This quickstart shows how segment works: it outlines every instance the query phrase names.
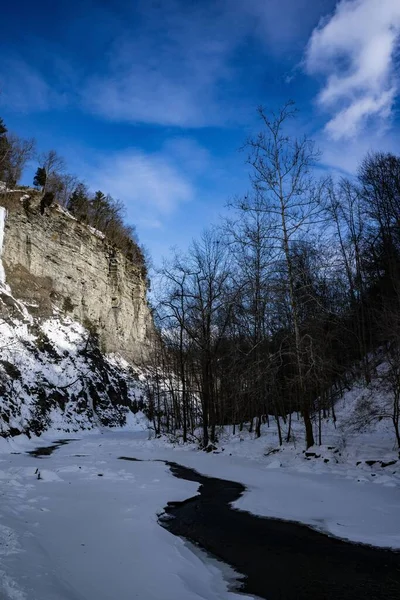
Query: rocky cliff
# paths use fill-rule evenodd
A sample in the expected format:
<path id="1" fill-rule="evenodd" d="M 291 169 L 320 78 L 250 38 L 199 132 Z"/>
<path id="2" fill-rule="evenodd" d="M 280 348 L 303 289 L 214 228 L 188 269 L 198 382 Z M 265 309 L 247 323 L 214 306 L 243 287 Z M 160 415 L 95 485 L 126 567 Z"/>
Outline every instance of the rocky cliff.
<path id="1" fill-rule="evenodd" d="M 143 267 L 108 244 L 103 234 L 79 222 L 60 206 L 54 205 L 41 210 L 39 193 L 32 190 L 3 193 L 0 198 L 0 204 L 6 208 L 6 214 L 2 256 L 6 280 L 14 297 L 28 306 L 30 312 L 40 319 L 49 318 L 57 310 L 77 321 L 98 335 L 103 352 L 117 352 L 131 363 L 144 363 L 149 355 L 153 335 L 153 322 L 146 298 L 147 288 L 146 276 Z"/>
<path id="2" fill-rule="evenodd" d="M 150 353 L 153 333 L 153 323 L 146 299 L 146 281 L 142 263 L 133 259 L 134 247 L 130 259 L 108 244 L 103 235 L 78 222 L 59 206 L 45 207 L 41 204 L 41 196 L 34 190 L 12 192 L 0 189 L 0 352 L 0 436 L 40 434 L 47 429 L 70 431 L 101 426 L 131 426 L 134 413 L 145 407 L 146 371 L 144 364 Z"/>

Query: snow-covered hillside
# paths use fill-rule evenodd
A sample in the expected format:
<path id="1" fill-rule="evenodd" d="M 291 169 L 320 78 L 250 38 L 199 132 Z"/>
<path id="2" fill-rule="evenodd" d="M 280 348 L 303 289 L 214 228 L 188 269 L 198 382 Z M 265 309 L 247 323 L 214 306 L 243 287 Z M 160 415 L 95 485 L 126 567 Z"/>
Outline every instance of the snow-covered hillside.
<path id="1" fill-rule="evenodd" d="M 367 386 L 357 382 L 335 403 L 335 417 L 321 418 L 320 423 L 317 415 L 313 416 L 314 437 L 319 440 L 319 427 L 321 426 L 321 444 L 304 451 L 304 425 L 300 415 L 292 414 L 290 440 L 279 447 L 278 434 L 275 420 L 270 417 L 270 423 L 262 426 L 261 437 L 257 438 L 255 433 L 249 433 L 247 424 L 241 431 L 236 425 L 235 434 L 232 426 L 220 428 L 217 452 L 226 452 L 233 456 L 247 457 L 251 459 L 262 460 L 267 467 L 274 468 L 296 467 L 307 472 L 321 472 L 339 470 L 356 467 L 359 480 L 375 478 L 376 482 L 389 483 L 395 479 L 400 485 L 400 467 L 399 452 L 393 426 L 390 419 L 386 417 L 391 400 L 390 395 L 385 392 L 378 377 Z M 285 440 L 289 425 L 289 415 L 282 424 L 282 435 Z"/>

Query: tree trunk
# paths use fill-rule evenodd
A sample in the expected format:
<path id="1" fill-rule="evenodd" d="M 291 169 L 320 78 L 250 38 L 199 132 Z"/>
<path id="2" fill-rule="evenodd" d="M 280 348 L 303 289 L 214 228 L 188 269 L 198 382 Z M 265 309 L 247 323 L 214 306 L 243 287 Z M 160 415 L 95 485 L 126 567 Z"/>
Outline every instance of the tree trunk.
<path id="1" fill-rule="evenodd" d="M 308 406 L 303 407 L 303 417 L 305 426 L 306 436 L 306 449 L 314 445 L 314 440 L 312 424 L 309 411 Z"/>
<path id="2" fill-rule="evenodd" d="M 276 411 L 275 416 L 275 417 L 277 424 L 278 434 L 279 444 L 281 447 L 283 443 L 282 434 L 279 415 Z"/>
<path id="3" fill-rule="evenodd" d="M 260 416 L 258 416 L 256 422 L 256 437 L 259 438 L 261 437 L 261 429 L 262 417 Z"/>

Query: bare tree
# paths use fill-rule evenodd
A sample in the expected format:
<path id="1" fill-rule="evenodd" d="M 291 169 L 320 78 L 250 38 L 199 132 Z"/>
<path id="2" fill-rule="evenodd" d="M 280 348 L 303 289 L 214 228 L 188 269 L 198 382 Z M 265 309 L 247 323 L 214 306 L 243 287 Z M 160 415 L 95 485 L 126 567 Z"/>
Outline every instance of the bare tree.
<path id="1" fill-rule="evenodd" d="M 347 309 L 353 314 L 354 324 L 354 334 L 357 341 L 358 351 L 358 358 L 361 362 L 364 376 L 366 383 L 370 383 L 371 377 L 368 353 L 370 345 L 368 339 L 368 327 L 365 300 L 367 284 L 365 275 L 363 255 L 367 228 L 367 221 L 360 190 L 355 183 L 347 179 L 343 179 L 335 185 L 332 180 L 328 180 L 325 190 L 324 201 L 324 210 L 329 223 L 333 224 L 334 240 L 347 282 L 346 286 L 348 302 Z M 348 339 L 348 344 L 352 345 L 352 340 Z"/>
<path id="2" fill-rule="evenodd" d="M 236 198 L 229 205 L 234 212 L 234 218 L 226 218 L 222 227 L 222 232 L 232 252 L 232 261 L 236 265 L 233 275 L 237 292 L 234 312 L 233 327 L 230 332 L 230 346 L 231 358 L 234 362 L 236 372 L 240 369 L 242 384 L 236 384 L 237 394 L 242 390 L 244 396 L 240 404 L 251 415 L 250 424 L 250 433 L 253 428 L 254 418 L 257 414 L 255 428 L 257 436 L 261 436 L 261 426 L 263 415 L 268 414 L 270 408 L 269 387 L 268 379 L 270 375 L 268 346 L 271 332 L 270 323 L 272 316 L 273 267 L 276 257 L 276 251 L 271 233 L 269 216 L 263 209 L 263 199 L 256 190 L 255 197 Z M 275 416 L 279 420 L 278 410 L 274 410 Z M 236 347 L 236 352 L 232 354 L 233 349 L 232 344 Z"/>
<path id="3" fill-rule="evenodd" d="M 389 417 L 392 422 L 394 429 L 398 448 L 400 449 L 400 362 L 400 334 L 399 313 L 393 314 L 387 321 L 387 325 L 391 327 L 391 332 L 386 345 L 386 352 L 387 364 L 386 369 L 381 376 L 387 391 L 389 392 L 391 399 L 389 410 Z"/>
<path id="4" fill-rule="evenodd" d="M 62 206 L 66 207 L 68 203 L 70 197 L 78 185 L 79 181 L 78 177 L 72 174 L 66 173 L 53 174 L 55 187 L 57 191 L 56 199 L 58 203 Z M 52 181 L 50 185 L 53 185 Z"/>
<path id="5" fill-rule="evenodd" d="M 176 257 L 170 265 L 166 261 L 161 271 L 162 298 L 159 299 L 159 312 L 160 328 L 165 348 L 169 349 L 170 355 L 175 355 L 176 359 L 175 367 L 176 381 L 172 379 L 170 388 L 172 393 L 177 393 L 179 400 L 178 406 L 182 409 L 182 425 L 183 441 L 186 442 L 189 423 L 189 399 L 191 394 L 188 383 L 189 376 L 190 342 L 187 332 L 187 318 L 186 285 L 187 273 L 182 268 Z"/>
<path id="6" fill-rule="evenodd" d="M 316 223 L 320 216 L 320 209 L 317 201 L 319 190 L 311 172 L 320 154 L 315 150 L 313 142 L 306 138 L 300 139 L 293 138 L 286 133 L 288 123 L 295 115 L 293 103 L 289 102 L 280 111 L 269 116 L 262 107 L 258 111 L 264 129 L 256 136 L 249 139 L 246 145 L 250 152 L 248 162 L 252 168 L 252 185 L 262 199 L 261 209 L 269 214 L 274 226 L 274 236 L 282 252 L 287 274 L 287 287 L 290 310 L 290 318 L 294 336 L 294 351 L 297 373 L 299 394 L 305 426 L 307 447 L 312 446 L 314 441 L 310 411 L 310 399 L 304 386 L 303 342 L 301 332 L 297 298 L 295 292 L 295 275 L 291 249 L 293 244 L 305 230 Z"/>
<path id="7" fill-rule="evenodd" d="M 25 139 L 12 133 L 8 133 L 7 130 L 0 120 L 0 179 L 6 183 L 10 187 L 15 186 L 19 181 L 27 162 L 34 156 L 36 143 L 34 139 Z"/>
<path id="8" fill-rule="evenodd" d="M 7 181 L 8 185 L 13 186 L 18 183 L 22 175 L 24 169 L 28 161 L 34 157 L 36 145 L 36 142 L 33 138 L 29 139 L 25 139 L 11 133 L 7 135 L 8 149 L 6 157 L 7 167 Z"/>
<path id="9" fill-rule="evenodd" d="M 218 399 L 219 390 L 218 369 L 218 353 L 227 329 L 233 304 L 230 287 L 230 271 L 227 250 L 216 232 L 205 232 L 199 242 L 194 241 L 185 256 L 176 255 L 171 266 L 163 271 L 163 277 L 171 282 L 167 289 L 173 292 L 161 303 L 180 330 L 180 349 L 185 340 L 190 340 L 192 372 L 192 380 L 196 382 L 202 410 L 203 446 L 207 447 L 210 439 L 215 440 L 219 406 Z M 181 374 L 184 367 L 181 363 Z"/>
<path id="10" fill-rule="evenodd" d="M 38 160 L 41 167 L 45 169 L 46 175 L 46 182 L 43 189 L 43 192 L 49 191 L 53 192 L 56 197 L 62 188 L 60 177 L 64 172 L 66 167 L 65 160 L 54 150 L 52 149 L 39 155 Z"/>

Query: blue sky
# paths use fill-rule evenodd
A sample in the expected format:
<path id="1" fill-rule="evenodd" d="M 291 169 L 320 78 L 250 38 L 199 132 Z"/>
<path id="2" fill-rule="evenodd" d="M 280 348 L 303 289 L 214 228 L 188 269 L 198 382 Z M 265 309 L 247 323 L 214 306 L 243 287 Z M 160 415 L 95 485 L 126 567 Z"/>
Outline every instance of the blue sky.
<path id="1" fill-rule="evenodd" d="M 237 151 L 247 136 L 258 129 L 255 108 L 261 104 L 273 110 L 289 99 L 295 100 L 300 111 L 296 129 L 314 138 L 323 152 L 323 164 L 325 168 L 353 173 L 359 160 L 371 148 L 399 152 L 398 85 L 399 74 L 400 0 L 135 0 L 25 1 L 10 4 L 2 18 L 2 49 L 0 59 L 0 114 L 10 129 L 26 137 L 35 136 L 42 151 L 54 147 L 66 160 L 70 170 L 96 189 L 101 189 L 125 201 L 128 221 L 136 225 L 141 240 L 157 263 L 173 244 L 183 247 L 221 214 L 228 199 L 247 190 L 248 178 L 243 154 Z M 28 183 L 31 178 L 31 169 L 25 176 Z"/>

